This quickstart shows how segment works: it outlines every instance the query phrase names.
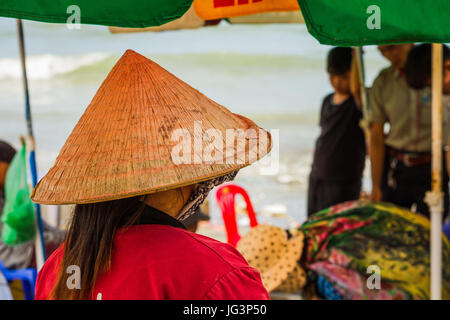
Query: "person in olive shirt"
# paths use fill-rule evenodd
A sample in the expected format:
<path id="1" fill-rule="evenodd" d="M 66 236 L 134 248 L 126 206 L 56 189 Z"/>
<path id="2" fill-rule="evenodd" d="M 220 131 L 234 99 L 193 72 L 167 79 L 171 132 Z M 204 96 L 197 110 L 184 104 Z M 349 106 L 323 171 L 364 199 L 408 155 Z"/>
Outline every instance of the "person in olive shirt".
<path id="1" fill-rule="evenodd" d="M 320 125 L 321 131 L 316 143 L 313 162 L 309 180 L 308 193 L 308 216 L 328 207 L 346 201 L 355 200 L 360 197 L 362 175 L 364 167 L 366 151 L 364 134 L 359 125 L 362 114 L 350 92 L 350 73 L 352 62 L 352 48 L 335 47 L 328 53 L 327 66 L 330 82 L 334 89 L 334 93 L 327 95 L 323 102 L 320 114 Z"/>
<path id="2" fill-rule="evenodd" d="M 425 193 L 431 189 L 431 91 L 429 87 L 423 88 L 418 90 L 410 87 L 407 83 L 404 68 L 413 44 L 379 46 L 380 51 L 393 65 L 381 71 L 369 92 L 369 101 L 370 109 L 365 116 L 370 125 L 370 155 L 372 171 L 372 188 L 371 199 L 375 201 L 384 201 L 393 203 L 420 213 L 429 216 L 429 209 L 424 200 Z M 448 192 L 448 178 L 447 171 L 443 169 L 444 217 L 448 214 L 449 197 Z M 448 130 L 448 114 L 447 109 L 443 107 L 443 148 L 447 144 Z M 385 124 L 389 124 L 389 130 L 386 134 L 384 130 Z M 411 68 L 421 68 L 419 63 Z"/>

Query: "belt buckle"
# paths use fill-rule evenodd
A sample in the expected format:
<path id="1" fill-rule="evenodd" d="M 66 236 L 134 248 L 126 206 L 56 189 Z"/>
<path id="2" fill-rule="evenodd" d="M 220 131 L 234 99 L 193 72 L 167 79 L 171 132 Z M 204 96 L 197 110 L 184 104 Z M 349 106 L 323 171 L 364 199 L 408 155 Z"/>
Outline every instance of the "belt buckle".
<path id="1" fill-rule="evenodd" d="M 403 162 L 407 167 L 411 167 L 415 164 L 413 164 L 413 160 L 417 158 L 416 156 L 412 156 L 408 154 L 404 154 L 403 158 Z"/>

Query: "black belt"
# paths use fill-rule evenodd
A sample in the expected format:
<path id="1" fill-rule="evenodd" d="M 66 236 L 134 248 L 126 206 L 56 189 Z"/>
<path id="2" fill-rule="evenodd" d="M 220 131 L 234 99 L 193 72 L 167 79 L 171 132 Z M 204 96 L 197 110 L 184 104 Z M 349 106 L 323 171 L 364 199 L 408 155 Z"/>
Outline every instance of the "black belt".
<path id="1" fill-rule="evenodd" d="M 387 146 L 387 150 L 390 157 L 396 159 L 408 167 L 412 167 L 431 163 L 431 153 L 427 152 L 416 153 L 412 152 L 406 152 L 397 150 Z"/>

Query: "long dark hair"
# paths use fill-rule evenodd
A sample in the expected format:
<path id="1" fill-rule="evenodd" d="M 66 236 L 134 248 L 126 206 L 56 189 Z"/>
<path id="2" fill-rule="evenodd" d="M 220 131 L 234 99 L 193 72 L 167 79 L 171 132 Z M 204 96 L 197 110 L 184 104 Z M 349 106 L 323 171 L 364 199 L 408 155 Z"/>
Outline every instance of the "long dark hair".
<path id="1" fill-rule="evenodd" d="M 50 299 L 91 299 L 93 294 L 92 291 L 99 276 L 103 272 L 108 271 L 111 265 L 111 260 L 113 245 L 113 239 L 118 228 L 135 224 L 139 219 L 145 206 L 143 202 L 139 201 L 138 197 L 97 203 L 76 205 L 64 244 L 64 252 L 57 279 L 55 286 L 50 295 Z M 67 285 L 67 279 L 72 275 L 66 272 L 71 264 L 80 267 L 80 278 L 81 289 L 69 289 Z"/>

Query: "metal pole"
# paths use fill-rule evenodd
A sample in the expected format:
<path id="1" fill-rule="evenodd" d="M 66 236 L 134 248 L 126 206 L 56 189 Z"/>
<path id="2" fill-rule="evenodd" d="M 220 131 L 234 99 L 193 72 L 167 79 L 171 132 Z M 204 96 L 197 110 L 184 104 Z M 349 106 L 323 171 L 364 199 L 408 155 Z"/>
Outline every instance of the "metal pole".
<path id="1" fill-rule="evenodd" d="M 365 85 L 365 72 L 363 56 L 363 48 L 361 47 L 356 47 L 356 61 L 358 68 L 358 75 L 360 87 L 361 97 L 361 102 L 364 112 L 368 112 L 369 108 L 367 92 Z"/>
<path id="2" fill-rule="evenodd" d="M 442 111 L 442 83 L 443 49 L 442 44 L 433 44 L 432 47 L 432 190 L 426 194 L 426 201 L 430 207 L 431 223 L 431 233 L 430 237 L 431 247 L 431 276 L 431 283 L 430 291 L 432 300 L 441 300 L 442 266 L 442 228 L 443 206 L 442 177 Z"/>
<path id="3" fill-rule="evenodd" d="M 25 50 L 22 22 L 19 18 L 17 21 L 19 40 L 19 45 L 21 61 L 23 83 L 25 98 L 25 112 L 27 127 L 27 142 L 30 153 L 29 161 L 33 187 L 35 187 L 37 183 L 37 171 L 35 153 L 35 147 L 32 123 L 30 103 L 26 69 Z M 37 223 L 37 235 L 35 243 L 36 259 L 36 263 L 38 270 L 41 268 L 45 259 L 45 249 L 43 233 L 43 228 L 40 205 L 35 203 Z"/>

